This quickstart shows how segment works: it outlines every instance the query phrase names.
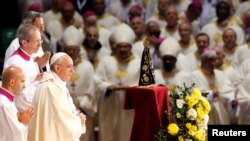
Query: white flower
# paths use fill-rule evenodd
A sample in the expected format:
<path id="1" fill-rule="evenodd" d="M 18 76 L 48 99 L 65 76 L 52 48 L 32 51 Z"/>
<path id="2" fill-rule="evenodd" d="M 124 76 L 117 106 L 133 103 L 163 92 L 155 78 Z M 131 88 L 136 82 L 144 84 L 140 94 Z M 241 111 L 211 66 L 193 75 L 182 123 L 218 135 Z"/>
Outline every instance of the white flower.
<path id="1" fill-rule="evenodd" d="M 197 113 L 195 109 L 191 108 L 187 111 L 186 115 L 187 117 L 187 118 L 191 120 L 195 120 L 197 117 Z"/>
<path id="2" fill-rule="evenodd" d="M 179 113 L 180 112 L 176 113 L 176 117 L 179 118 L 181 118 L 183 116 Z"/>
<path id="3" fill-rule="evenodd" d="M 185 103 L 186 102 L 182 99 L 176 99 L 176 103 L 178 108 L 182 108 Z"/>
<path id="4" fill-rule="evenodd" d="M 207 113 L 198 125 L 198 128 L 203 130 L 207 130 L 207 126 L 209 119 L 209 115 L 208 117 Z"/>

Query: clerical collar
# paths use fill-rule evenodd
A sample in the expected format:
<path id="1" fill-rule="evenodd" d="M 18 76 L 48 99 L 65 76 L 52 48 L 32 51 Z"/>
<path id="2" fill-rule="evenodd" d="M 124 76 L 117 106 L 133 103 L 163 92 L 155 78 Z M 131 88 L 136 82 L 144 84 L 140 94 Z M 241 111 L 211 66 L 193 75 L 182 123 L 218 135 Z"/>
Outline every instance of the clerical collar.
<path id="1" fill-rule="evenodd" d="M 13 94 L 12 94 L 7 90 L 3 88 L 0 88 L 0 95 L 2 95 L 9 99 L 9 101 L 13 102 L 14 96 Z"/>
<path id="2" fill-rule="evenodd" d="M 18 55 L 22 57 L 24 60 L 29 61 L 31 57 L 30 56 L 30 55 L 23 50 L 24 49 L 19 48 L 13 53 L 12 57 L 14 55 Z"/>

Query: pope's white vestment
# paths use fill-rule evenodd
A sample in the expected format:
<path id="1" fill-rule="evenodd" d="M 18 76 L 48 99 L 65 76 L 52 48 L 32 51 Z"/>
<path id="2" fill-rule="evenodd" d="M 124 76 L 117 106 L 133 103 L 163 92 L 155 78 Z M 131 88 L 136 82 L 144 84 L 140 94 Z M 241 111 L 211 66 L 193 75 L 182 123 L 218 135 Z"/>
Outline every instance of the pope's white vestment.
<path id="1" fill-rule="evenodd" d="M 79 103 L 79 108 L 85 112 L 86 112 L 86 119 L 87 117 L 86 124 L 86 132 L 81 138 L 81 140 L 85 141 L 86 140 L 90 140 L 90 139 L 93 134 L 94 122 L 94 118 L 97 110 L 96 107 L 96 101 L 94 81 L 94 69 L 92 65 L 89 61 L 80 59 L 78 64 L 76 65 L 74 70 L 75 70 L 71 78 L 67 83 L 67 88 L 68 88 L 72 98 L 74 102 Z"/>
<path id="2" fill-rule="evenodd" d="M 43 78 L 38 85 L 33 99 L 33 104 L 35 108 L 35 112 L 34 116 L 31 120 L 28 127 L 28 141 L 79 141 L 81 134 L 85 132 L 85 125 L 82 125 L 80 117 L 79 117 L 72 99 L 66 86 L 66 82 L 62 81 L 55 73 L 51 72 L 45 72 Z"/>
<path id="3" fill-rule="evenodd" d="M 117 85 L 134 86 L 138 85 L 139 81 L 140 69 L 140 59 L 135 57 L 131 57 L 130 61 L 126 64 L 121 63 L 117 61 L 117 59 L 113 56 L 110 56 L 103 58 L 102 62 L 100 62 L 96 70 L 96 74 L 95 79 L 97 86 L 101 96 L 101 101 L 99 107 L 99 122 L 100 134 L 99 138 L 103 141 L 129 141 L 133 123 L 134 119 L 134 110 L 124 110 L 125 92 L 124 90 L 118 90 L 111 92 L 110 96 L 105 96 L 107 89 L 110 85 Z"/>
<path id="4" fill-rule="evenodd" d="M 0 137 L 1 141 L 27 141 L 27 135 L 26 126 L 20 122 L 19 121 L 17 117 L 17 112 L 18 112 L 12 98 L 14 98 L 14 95 L 13 95 L 9 92 L 6 90 L 2 88 L 0 88 L 0 118 L 1 116 L 0 125 Z M 8 95 L 6 98 L 6 94 Z M 5 96 L 4 94 L 5 92 Z"/>
<path id="5" fill-rule="evenodd" d="M 25 77 L 25 88 L 24 88 L 19 96 L 15 96 L 14 100 L 17 108 L 19 110 L 25 110 L 29 107 L 31 106 L 32 101 L 36 87 L 37 81 L 35 81 L 35 79 L 39 73 L 39 68 L 37 64 L 25 51 L 20 48 L 14 53 L 16 54 L 12 56 L 5 62 L 4 66 L 4 70 L 5 69 L 12 65 L 15 65 L 19 67 L 23 70 Z"/>

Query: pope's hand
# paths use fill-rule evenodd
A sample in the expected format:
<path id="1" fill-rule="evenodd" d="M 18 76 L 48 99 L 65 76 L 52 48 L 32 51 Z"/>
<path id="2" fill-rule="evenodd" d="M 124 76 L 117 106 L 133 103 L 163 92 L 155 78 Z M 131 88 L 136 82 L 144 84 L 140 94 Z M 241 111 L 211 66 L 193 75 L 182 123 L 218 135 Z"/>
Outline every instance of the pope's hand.
<path id="1" fill-rule="evenodd" d="M 24 123 L 22 124 L 27 125 L 28 124 L 30 120 L 33 116 L 35 112 L 34 107 L 29 107 L 27 110 L 20 112 L 17 113 L 17 115 L 19 122 Z"/>

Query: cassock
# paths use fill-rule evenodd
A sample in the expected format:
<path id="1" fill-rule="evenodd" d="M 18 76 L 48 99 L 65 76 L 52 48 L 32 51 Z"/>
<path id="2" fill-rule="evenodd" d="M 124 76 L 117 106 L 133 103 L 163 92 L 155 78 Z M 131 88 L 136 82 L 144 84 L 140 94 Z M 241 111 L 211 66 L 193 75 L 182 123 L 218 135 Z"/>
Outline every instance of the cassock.
<path id="1" fill-rule="evenodd" d="M 15 38 L 11 43 L 7 49 L 5 53 L 5 57 L 4 62 L 6 62 L 13 54 L 20 46 L 18 38 Z M 41 56 L 45 53 L 44 52 L 42 47 L 40 47 L 37 52 L 32 54 L 31 57 L 34 59 L 39 56 Z M 48 62 L 46 65 L 46 69 L 49 70 L 50 68 Z"/>
<path id="2" fill-rule="evenodd" d="M 184 44 L 179 41 L 179 43 L 182 49 L 181 53 L 185 55 L 192 53 L 195 53 L 197 50 L 197 46 L 194 39 L 192 39 L 186 44 Z"/>
<path id="3" fill-rule="evenodd" d="M 79 141 L 81 134 L 85 132 L 85 125 L 82 125 L 81 120 L 77 114 L 76 108 L 66 86 L 66 82 L 62 81 L 55 73 L 51 72 L 45 72 L 43 78 L 38 85 L 33 99 L 33 104 L 35 108 L 35 112 L 34 116 L 31 120 L 28 127 L 28 141 Z"/>
<path id="4" fill-rule="evenodd" d="M 244 124 L 242 125 L 248 124 L 249 126 L 250 122 L 250 110 L 249 112 L 250 106 L 250 93 L 249 95 L 250 89 L 249 90 L 250 76 L 249 69 L 250 63 L 250 59 L 248 59 L 244 61 L 239 69 L 238 73 L 235 75 L 233 83 L 236 87 L 236 97 L 238 101 L 238 110 L 237 112 L 238 124 Z"/>
<path id="5" fill-rule="evenodd" d="M 17 112 L 18 112 L 15 105 L 13 101 L 14 97 L 14 95 L 10 93 L 10 92 L 3 88 L 0 88 L 0 118 L 1 116 L 0 125 L 0 135 L 1 141 L 27 141 L 27 139 L 26 126 L 20 122 L 19 121 L 17 117 Z"/>
<path id="6" fill-rule="evenodd" d="M 132 56 L 130 60 L 127 64 L 122 64 L 113 56 L 110 56 L 103 58 L 102 62 L 100 62 L 96 70 L 96 74 L 95 79 L 98 89 L 100 92 L 101 101 L 99 107 L 99 118 L 100 138 L 104 141 L 129 141 L 133 124 L 134 118 L 134 110 L 124 110 L 125 90 L 117 90 L 111 93 L 109 96 L 105 95 L 107 88 L 111 85 L 121 85 L 134 86 L 138 85 L 140 72 L 140 59 Z"/>
<path id="7" fill-rule="evenodd" d="M 189 73 L 184 71 L 180 71 L 176 69 L 174 69 L 174 70 L 170 72 L 166 72 L 162 69 L 157 69 L 155 72 L 156 83 L 158 84 L 162 84 L 167 85 L 169 89 L 174 88 L 178 85 L 178 86 L 182 86 L 185 82 L 186 86 L 189 86 L 190 80 L 190 76 L 189 78 L 190 74 Z"/>
<path id="8" fill-rule="evenodd" d="M 223 76 L 225 74 L 218 70 L 214 70 L 214 76 L 210 76 L 207 74 L 200 68 L 201 69 L 198 69 L 192 73 L 191 74 L 191 78 L 192 83 L 195 83 L 201 90 L 206 91 L 209 93 L 208 97 L 207 97 L 210 103 L 211 107 L 211 111 L 209 114 L 209 124 L 228 124 L 230 123 L 230 119 L 228 111 L 227 107 L 226 109 L 228 103 L 231 103 L 231 100 L 234 99 L 234 91 L 232 87 L 231 86 L 230 82 L 227 77 Z M 212 92 L 217 90 L 218 92 L 219 90 L 219 97 L 217 98 L 212 98 Z"/>
<path id="9" fill-rule="evenodd" d="M 234 20 L 231 20 L 235 18 L 231 18 L 230 21 L 227 25 L 228 26 L 223 27 L 218 25 L 216 21 L 213 21 L 204 26 L 201 31 L 207 33 L 210 39 L 210 44 L 211 46 L 220 45 L 223 43 L 222 36 L 224 29 L 229 28 L 231 28 L 235 30 L 237 37 L 237 41 L 236 41 L 238 45 L 241 45 L 245 43 L 244 31 L 236 24 Z M 211 30 L 212 29 L 214 30 Z"/>
<path id="10" fill-rule="evenodd" d="M 112 15 L 106 12 L 107 13 L 105 13 L 102 15 L 98 17 L 98 21 L 97 22 L 99 25 L 104 27 L 108 29 L 111 29 L 115 26 L 119 25 L 121 23 L 119 19 Z"/>
<path id="11" fill-rule="evenodd" d="M 25 51 L 20 48 L 14 52 L 13 56 L 12 56 L 6 61 L 4 65 L 4 69 L 5 69 L 12 65 L 15 65 L 21 68 L 22 68 L 23 71 L 25 76 L 25 88 L 24 88 L 19 96 L 15 96 L 14 101 L 18 110 L 25 110 L 29 107 L 31 106 L 32 101 L 36 87 L 37 81 L 35 81 L 35 79 L 37 76 L 39 72 L 39 68 L 36 62 L 32 59 L 30 55 L 28 55 Z"/>
<path id="12" fill-rule="evenodd" d="M 248 43 L 243 45 L 242 45 L 237 48 L 236 48 L 233 60 L 232 61 L 232 66 L 237 70 L 238 70 L 241 64 L 250 57 L 250 44 Z"/>

